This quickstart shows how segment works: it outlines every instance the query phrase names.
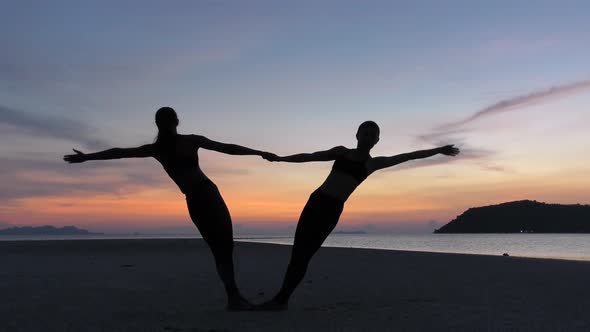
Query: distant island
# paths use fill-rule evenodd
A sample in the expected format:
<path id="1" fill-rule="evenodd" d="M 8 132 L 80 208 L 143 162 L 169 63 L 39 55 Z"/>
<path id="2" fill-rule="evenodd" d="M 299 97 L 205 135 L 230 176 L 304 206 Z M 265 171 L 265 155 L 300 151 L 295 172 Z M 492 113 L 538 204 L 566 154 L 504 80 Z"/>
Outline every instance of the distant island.
<path id="1" fill-rule="evenodd" d="M 575 204 L 571 205 L 551 204 L 528 200 L 523 200 L 481 207 L 471 208 L 447 224 L 434 231 L 434 233 L 590 233 L 590 205 Z"/>
<path id="2" fill-rule="evenodd" d="M 90 232 L 86 230 L 78 228 L 74 226 L 66 226 L 59 228 L 49 225 L 34 227 L 35 226 L 12 227 L 0 230 L 0 235 L 100 235 L 104 233 L 98 233 Z"/>

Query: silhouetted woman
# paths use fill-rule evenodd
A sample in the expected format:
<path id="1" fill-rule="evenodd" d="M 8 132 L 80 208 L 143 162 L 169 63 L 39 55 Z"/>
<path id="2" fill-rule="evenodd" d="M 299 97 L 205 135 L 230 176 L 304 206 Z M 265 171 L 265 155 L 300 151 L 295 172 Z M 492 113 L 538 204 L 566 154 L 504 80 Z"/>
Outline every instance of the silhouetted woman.
<path id="1" fill-rule="evenodd" d="M 158 135 L 156 141 L 152 144 L 148 144 L 133 148 L 114 148 L 99 152 L 86 154 L 76 150 L 76 154 L 64 156 L 64 160 L 70 163 L 78 163 L 90 160 L 105 160 L 109 159 L 153 157 L 162 164 L 165 171 L 185 195 L 189 213 L 192 220 L 213 253 L 218 273 L 225 287 L 228 298 L 227 309 L 232 310 L 248 309 L 252 306 L 242 297 L 235 282 L 233 260 L 233 239 L 231 217 L 224 201 L 217 187 L 200 169 L 197 152 L 199 148 L 211 150 L 234 155 L 258 155 L 270 158 L 272 154 L 232 144 L 220 143 L 198 135 L 183 135 L 177 133 L 178 120 L 176 112 L 171 107 L 162 107 L 156 112 L 155 121 L 158 128 Z"/>
<path id="2" fill-rule="evenodd" d="M 378 141 L 380 131 L 378 125 L 372 121 L 366 121 L 359 126 L 356 136 L 357 140 L 357 149 L 349 149 L 343 146 L 338 146 L 329 150 L 310 153 L 297 154 L 283 157 L 270 156 L 264 158 L 271 161 L 297 162 L 328 161 L 334 160 L 332 170 L 322 185 L 311 194 L 300 216 L 297 226 L 289 265 L 281 289 L 273 299 L 259 306 L 258 309 L 273 310 L 279 310 L 286 309 L 290 296 L 305 275 L 310 260 L 336 225 L 342 212 L 345 202 L 357 187 L 374 171 L 396 165 L 410 160 L 430 157 L 439 154 L 454 156 L 460 151 L 452 145 L 445 146 L 429 150 L 423 150 L 386 157 L 370 157 L 370 151 Z"/>

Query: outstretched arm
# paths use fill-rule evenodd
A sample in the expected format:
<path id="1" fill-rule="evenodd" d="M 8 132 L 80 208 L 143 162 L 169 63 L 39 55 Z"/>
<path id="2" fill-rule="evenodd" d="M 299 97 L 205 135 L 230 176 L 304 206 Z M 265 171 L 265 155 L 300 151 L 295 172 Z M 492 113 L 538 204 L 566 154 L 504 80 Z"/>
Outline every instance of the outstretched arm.
<path id="1" fill-rule="evenodd" d="M 343 146 L 338 146 L 331 149 L 323 151 L 319 151 L 311 153 L 306 153 L 296 154 L 272 159 L 264 158 L 270 161 L 278 161 L 299 163 L 304 162 L 323 161 L 327 161 L 334 160 L 343 154 L 349 149 Z"/>
<path id="2" fill-rule="evenodd" d="M 223 153 L 233 155 L 256 155 L 270 158 L 275 155 L 268 152 L 252 149 L 238 145 L 234 144 L 222 143 L 217 141 L 211 140 L 203 136 L 197 135 L 192 135 L 198 147 Z"/>
<path id="3" fill-rule="evenodd" d="M 442 154 L 450 156 L 455 156 L 459 153 L 459 149 L 450 144 L 446 146 L 440 147 L 434 149 L 424 150 L 420 150 L 388 157 L 376 157 L 369 161 L 368 166 L 372 171 L 374 171 L 392 166 L 411 160 L 427 158 L 433 156 L 437 154 Z"/>
<path id="4" fill-rule="evenodd" d="M 113 148 L 98 152 L 94 153 L 85 154 L 80 151 L 73 149 L 76 154 L 66 155 L 63 157 L 64 161 L 71 163 L 79 163 L 90 160 L 107 160 L 111 159 L 132 158 L 140 158 L 149 157 L 153 156 L 153 144 L 147 144 L 138 147 L 130 148 Z"/>

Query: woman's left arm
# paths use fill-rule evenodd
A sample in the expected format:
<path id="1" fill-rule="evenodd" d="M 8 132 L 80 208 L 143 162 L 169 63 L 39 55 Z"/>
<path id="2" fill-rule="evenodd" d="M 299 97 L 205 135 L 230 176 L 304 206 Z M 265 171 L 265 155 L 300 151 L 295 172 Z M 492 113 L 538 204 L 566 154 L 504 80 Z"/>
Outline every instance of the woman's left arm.
<path id="1" fill-rule="evenodd" d="M 405 153 L 388 157 L 377 157 L 373 158 L 369 161 L 367 165 L 371 172 L 381 169 L 393 166 L 411 160 L 427 158 L 438 154 L 442 154 L 450 156 L 456 156 L 460 152 L 458 148 L 454 147 L 454 144 L 427 150 L 420 150 L 408 153 Z"/>
<path id="2" fill-rule="evenodd" d="M 222 153 L 233 155 L 256 155 L 264 157 L 265 156 L 269 157 L 274 155 L 274 154 L 267 152 L 253 149 L 234 144 L 224 143 L 216 141 L 209 139 L 204 136 L 196 135 L 192 135 L 195 142 L 197 146 L 209 150 L 216 151 Z"/>

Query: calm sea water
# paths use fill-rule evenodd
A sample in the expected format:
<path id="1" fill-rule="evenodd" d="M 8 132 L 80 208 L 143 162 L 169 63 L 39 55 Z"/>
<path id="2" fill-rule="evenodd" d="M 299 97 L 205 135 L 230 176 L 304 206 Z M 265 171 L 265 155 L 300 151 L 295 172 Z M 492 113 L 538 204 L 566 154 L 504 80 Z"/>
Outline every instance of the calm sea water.
<path id="1" fill-rule="evenodd" d="M 384 235 L 362 234 L 334 234 L 327 239 L 323 246 L 336 247 L 420 251 L 496 255 L 507 253 L 512 256 L 552 258 L 582 260 L 590 261 L 590 234 L 392 234 Z M 78 240 L 93 239 L 138 239 L 161 238 L 197 238 L 193 235 L 89 235 L 87 236 L 0 236 L 0 241 L 15 240 L 59 240 L 74 239 Z M 266 236 L 262 237 L 247 236 L 235 236 L 238 241 L 270 243 L 292 245 L 293 237 Z"/>
<path id="2" fill-rule="evenodd" d="M 569 259 L 590 261 L 590 234 L 410 234 L 370 235 L 348 235 L 341 234 L 330 236 L 323 245 L 333 247 L 362 248 L 456 253 L 498 255 L 507 253 L 511 256 Z M 280 239 L 253 239 L 249 241 L 285 244 L 292 244 L 293 238 L 284 238 Z"/>

